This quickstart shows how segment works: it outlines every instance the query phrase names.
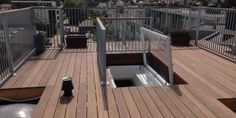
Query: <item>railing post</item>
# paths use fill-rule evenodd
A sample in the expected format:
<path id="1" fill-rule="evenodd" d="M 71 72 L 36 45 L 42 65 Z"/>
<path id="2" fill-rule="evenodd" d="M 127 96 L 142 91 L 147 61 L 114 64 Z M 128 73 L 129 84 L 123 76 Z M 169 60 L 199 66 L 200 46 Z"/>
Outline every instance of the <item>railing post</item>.
<path id="1" fill-rule="evenodd" d="M 169 79 L 170 85 L 174 85 L 173 69 L 173 63 L 172 56 L 171 43 L 170 38 L 168 41 L 168 46 L 167 50 L 169 59 L 168 60 L 168 66 L 169 64 L 168 73 L 169 71 L 168 75 L 169 73 Z"/>
<path id="2" fill-rule="evenodd" d="M 150 27 L 151 31 L 153 29 L 152 25 L 153 27 L 154 17 L 151 17 L 150 20 Z M 148 52 L 151 52 L 151 40 L 148 40 Z M 153 15 L 152 14 L 152 16 L 153 16 Z"/>
<path id="3" fill-rule="evenodd" d="M 102 69 L 103 73 L 103 83 L 106 83 L 107 85 L 106 72 L 106 31 L 104 30 L 102 30 L 102 39 L 101 37 L 102 41 L 102 42 L 101 46 L 102 44 L 101 48 L 102 46 L 101 52 L 102 50 L 103 61 L 102 65 L 103 63 L 102 67 L 103 65 L 103 71 Z"/>
<path id="4" fill-rule="evenodd" d="M 197 47 L 198 43 L 199 35 L 200 24 L 201 16 L 201 12 L 202 12 L 200 8 L 196 11 L 198 11 L 197 21 L 196 34 L 195 44 Z"/>
<path id="5" fill-rule="evenodd" d="M 167 14 L 168 11 L 166 9 L 165 16 L 165 26 L 164 33 L 168 33 L 168 12 Z"/>
<path id="6" fill-rule="evenodd" d="M 63 10 L 62 11 L 63 6 L 60 6 L 59 11 L 59 19 L 60 33 L 60 49 L 62 50 L 65 44 L 64 43 L 64 23 Z"/>
<path id="7" fill-rule="evenodd" d="M 185 9 L 190 9 L 185 11 L 189 11 L 188 14 L 188 16 L 186 18 L 188 17 L 187 22 L 185 27 L 189 32 L 191 23 L 192 16 L 191 18 L 192 13 L 192 9 L 191 8 L 187 8 Z"/>
<path id="8" fill-rule="evenodd" d="M 7 55 L 8 61 L 9 69 L 12 75 L 13 73 L 14 75 L 14 66 L 12 53 L 11 48 L 10 40 L 8 28 L 7 17 L 5 12 L 3 15 L 3 28 L 5 40 L 6 48 Z"/>
<path id="9" fill-rule="evenodd" d="M 154 20 L 154 17 L 152 15 L 150 18 L 150 25 L 149 23 L 150 27 L 151 28 L 152 28 Z"/>

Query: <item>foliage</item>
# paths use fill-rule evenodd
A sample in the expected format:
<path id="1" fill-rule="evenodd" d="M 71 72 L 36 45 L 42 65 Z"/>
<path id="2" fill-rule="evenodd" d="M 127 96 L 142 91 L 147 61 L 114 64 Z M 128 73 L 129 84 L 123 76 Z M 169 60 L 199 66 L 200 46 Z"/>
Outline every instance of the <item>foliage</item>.
<path id="1" fill-rule="evenodd" d="M 229 8 L 236 7 L 236 1 L 234 0 L 225 0 L 222 4 L 221 2 L 221 6 L 225 8 Z"/>
<path id="2" fill-rule="evenodd" d="M 90 19 L 92 20 L 93 25 L 96 25 L 97 19 L 96 21 L 96 16 L 92 16 Z"/>
<path id="3" fill-rule="evenodd" d="M 0 0 L 0 4 L 10 3 L 10 0 Z"/>
<path id="4" fill-rule="evenodd" d="M 65 0 L 64 2 L 64 6 L 71 7 L 82 6 L 86 6 L 87 4 L 87 0 Z"/>
<path id="5" fill-rule="evenodd" d="M 203 7 L 204 6 L 207 6 L 210 2 L 210 0 L 200 0 L 198 1 L 202 2 Z"/>

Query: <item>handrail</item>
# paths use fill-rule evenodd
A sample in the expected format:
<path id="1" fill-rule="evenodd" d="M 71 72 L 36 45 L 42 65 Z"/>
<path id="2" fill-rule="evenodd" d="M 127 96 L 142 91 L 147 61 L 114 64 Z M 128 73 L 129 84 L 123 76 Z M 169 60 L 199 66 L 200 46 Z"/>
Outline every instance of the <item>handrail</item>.
<path id="1" fill-rule="evenodd" d="M 220 8 L 210 7 L 198 6 L 199 7 L 194 6 L 190 6 L 189 8 L 198 9 L 202 9 L 215 10 L 219 10 L 223 11 L 221 10 L 228 11 L 236 11 L 236 9 L 234 8 Z"/>
<path id="2" fill-rule="evenodd" d="M 32 9 L 32 7 L 27 7 L 25 8 L 17 9 L 13 9 L 5 11 L 1 11 L 0 14 L 2 14 L 9 13 L 22 11 Z"/>
<path id="3" fill-rule="evenodd" d="M 106 30 L 106 29 L 101 20 L 99 20 L 101 19 L 97 17 L 96 19 L 98 23 L 102 30 Z"/>
<path id="4" fill-rule="evenodd" d="M 148 20 L 152 18 L 150 17 L 117 17 L 119 18 L 115 17 L 109 17 L 107 18 L 101 18 L 101 20 Z"/>

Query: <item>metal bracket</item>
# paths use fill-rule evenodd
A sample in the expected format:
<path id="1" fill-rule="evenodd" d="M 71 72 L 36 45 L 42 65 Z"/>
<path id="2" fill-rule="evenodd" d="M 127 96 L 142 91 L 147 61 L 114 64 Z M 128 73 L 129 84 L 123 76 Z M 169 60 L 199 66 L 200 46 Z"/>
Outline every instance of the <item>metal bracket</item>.
<path id="1" fill-rule="evenodd" d="M 103 85 L 109 85 L 110 84 L 109 81 L 101 81 L 100 84 Z"/>

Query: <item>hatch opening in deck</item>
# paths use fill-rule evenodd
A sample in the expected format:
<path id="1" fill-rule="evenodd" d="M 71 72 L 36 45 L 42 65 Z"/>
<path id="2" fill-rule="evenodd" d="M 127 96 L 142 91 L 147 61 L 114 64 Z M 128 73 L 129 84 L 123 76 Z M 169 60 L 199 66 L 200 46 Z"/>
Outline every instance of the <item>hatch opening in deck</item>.
<path id="1" fill-rule="evenodd" d="M 143 65 L 121 65 L 119 66 L 109 66 L 108 71 L 109 75 L 111 79 L 112 86 L 115 88 L 120 87 L 124 87 L 141 86 L 155 86 L 168 85 L 168 82 L 164 79 L 156 72 L 151 68 Z"/>

